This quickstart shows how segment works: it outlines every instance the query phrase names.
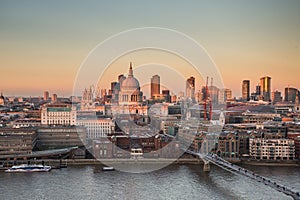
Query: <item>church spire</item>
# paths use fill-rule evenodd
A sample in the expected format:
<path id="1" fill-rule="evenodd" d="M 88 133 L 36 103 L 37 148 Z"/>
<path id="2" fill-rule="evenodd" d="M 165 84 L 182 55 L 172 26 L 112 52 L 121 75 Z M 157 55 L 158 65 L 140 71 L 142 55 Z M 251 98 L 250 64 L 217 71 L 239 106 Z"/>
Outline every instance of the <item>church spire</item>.
<path id="1" fill-rule="evenodd" d="M 129 75 L 128 76 L 132 77 L 133 75 L 132 62 L 130 62 Z"/>

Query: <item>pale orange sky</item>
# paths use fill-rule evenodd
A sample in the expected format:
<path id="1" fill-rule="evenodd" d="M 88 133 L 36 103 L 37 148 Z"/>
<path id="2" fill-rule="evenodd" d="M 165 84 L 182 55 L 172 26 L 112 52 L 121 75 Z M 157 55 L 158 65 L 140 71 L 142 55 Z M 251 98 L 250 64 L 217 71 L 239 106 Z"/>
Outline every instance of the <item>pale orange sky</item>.
<path id="1" fill-rule="evenodd" d="M 241 96 L 241 83 L 243 79 L 251 79 L 251 92 L 261 77 L 267 75 L 272 77 L 272 89 L 282 90 L 288 85 L 300 88 L 299 76 L 300 72 L 300 1 L 253 1 L 244 3 L 233 1 L 214 3 L 199 1 L 184 2 L 178 1 L 155 1 L 146 3 L 138 2 L 127 4 L 121 1 L 117 4 L 98 2 L 87 4 L 75 0 L 71 5 L 64 2 L 42 2 L 20 1 L 12 2 L 8 1 L 0 3 L 0 76 L 1 80 L 0 89 L 7 95 L 42 96 L 44 89 L 62 96 L 71 96 L 75 78 L 80 65 L 92 49 L 99 43 L 112 35 L 125 30 L 138 27 L 153 26 L 170 28 L 184 33 L 193 38 L 205 48 L 218 67 L 224 81 L 225 87 L 232 89 L 235 96 Z M 129 61 L 133 61 L 136 66 L 144 63 L 157 63 L 156 56 L 145 56 L 133 55 L 117 62 L 111 68 L 120 69 L 120 73 L 126 73 Z M 173 67 L 182 68 L 181 60 L 176 62 L 172 59 L 163 63 Z M 117 78 L 114 74 L 119 74 L 116 69 L 115 73 L 107 77 L 108 85 Z M 185 77 L 194 76 L 193 71 L 187 71 L 183 69 Z M 149 79 L 155 72 L 140 78 L 137 70 L 136 78 Z M 176 90 L 184 90 L 185 81 L 183 83 Z M 166 82 L 170 81 L 160 75 Z M 196 79 L 196 85 L 200 81 Z M 60 4 L 68 4 L 64 6 Z"/>

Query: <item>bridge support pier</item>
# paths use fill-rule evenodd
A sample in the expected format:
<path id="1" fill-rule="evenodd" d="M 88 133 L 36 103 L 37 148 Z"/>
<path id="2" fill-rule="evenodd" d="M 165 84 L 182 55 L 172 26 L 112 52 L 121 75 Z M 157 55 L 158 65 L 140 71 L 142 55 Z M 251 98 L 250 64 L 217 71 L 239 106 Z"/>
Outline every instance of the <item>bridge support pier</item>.
<path id="1" fill-rule="evenodd" d="M 204 162 L 203 171 L 205 172 L 209 172 L 210 170 L 210 166 L 209 162 Z"/>

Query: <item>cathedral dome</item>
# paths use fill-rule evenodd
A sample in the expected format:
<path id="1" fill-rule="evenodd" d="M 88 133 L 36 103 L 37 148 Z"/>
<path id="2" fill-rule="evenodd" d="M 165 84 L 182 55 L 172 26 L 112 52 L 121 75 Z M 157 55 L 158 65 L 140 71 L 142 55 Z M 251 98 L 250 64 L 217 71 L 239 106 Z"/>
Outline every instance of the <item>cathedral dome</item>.
<path id="1" fill-rule="evenodd" d="M 136 90 L 140 88 L 139 81 L 133 76 L 132 63 L 130 63 L 130 67 L 128 77 L 124 80 L 121 82 L 121 90 Z"/>
<path id="2" fill-rule="evenodd" d="M 133 77 L 129 77 L 131 76 L 127 77 L 123 82 L 122 80 L 121 89 L 130 90 L 134 90 L 139 89 L 140 85 L 139 87 L 139 83 L 137 79 Z"/>
<path id="3" fill-rule="evenodd" d="M 139 82 L 133 75 L 132 63 L 130 63 L 129 73 L 126 79 L 124 75 L 124 80 L 123 78 L 119 80 L 120 86 L 120 90 L 118 96 L 118 100 L 119 105 L 135 105 L 142 101 L 142 92 L 140 91 L 140 87 Z"/>

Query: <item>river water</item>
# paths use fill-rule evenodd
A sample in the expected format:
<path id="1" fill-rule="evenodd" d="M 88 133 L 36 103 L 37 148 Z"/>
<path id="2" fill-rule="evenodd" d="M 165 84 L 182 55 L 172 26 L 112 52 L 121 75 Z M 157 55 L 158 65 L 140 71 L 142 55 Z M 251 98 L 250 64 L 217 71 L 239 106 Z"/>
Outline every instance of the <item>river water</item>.
<path id="1" fill-rule="evenodd" d="M 211 166 L 211 171 L 208 173 L 202 172 L 202 165 L 170 165 L 160 170 L 147 173 L 128 173 L 117 171 L 101 171 L 101 166 L 70 166 L 64 169 L 55 170 L 45 173 L 8 173 L 0 172 L 0 199 L 6 200 L 15 199 L 73 199 L 77 200 L 92 199 L 105 199 L 103 200 L 115 199 L 214 199 L 293 199 L 249 178 L 233 174 L 215 166 Z M 273 167 L 251 166 L 242 166 L 259 174 L 272 179 L 277 182 L 293 188 L 300 191 L 300 167 Z"/>

